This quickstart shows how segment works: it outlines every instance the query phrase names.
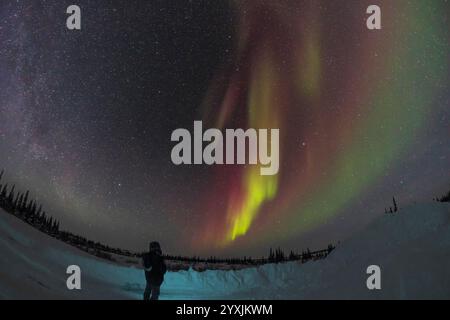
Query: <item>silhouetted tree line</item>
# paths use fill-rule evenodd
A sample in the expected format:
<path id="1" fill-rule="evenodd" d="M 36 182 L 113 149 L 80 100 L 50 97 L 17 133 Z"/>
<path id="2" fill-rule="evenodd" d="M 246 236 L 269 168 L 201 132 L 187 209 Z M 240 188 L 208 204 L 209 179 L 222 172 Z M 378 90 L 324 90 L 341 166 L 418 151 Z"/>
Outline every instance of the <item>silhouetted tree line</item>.
<path id="1" fill-rule="evenodd" d="M 0 173 L 0 207 L 6 212 L 18 218 L 44 233 L 64 242 L 103 259 L 114 260 L 112 254 L 114 254 L 131 257 L 141 257 L 143 253 L 138 253 L 127 250 L 111 247 L 99 242 L 95 242 L 84 237 L 67 231 L 60 230 L 60 224 L 58 220 L 47 214 L 36 200 L 30 199 L 30 191 L 24 193 L 16 190 L 15 184 L 10 189 L 7 184 L 1 184 L 4 173 L 4 169 Z M 189 263 L 204 263 L 217 264 L 221 263 L 233 265 L 258 265 L 291 261 L 300 261 L 305 262 L 309 260 L 315 260 L 325 258 L 335 247 L 330 244 L 327 249 L 312 252 L 308 249 L 300 254 L 291 251 L 287 256 L 281 248 L 274 250 L 271 247 L 268 257 L 254 258 L 245 256 L 242 258 L 218 258 L 214 256 L 207 258 L 165 255 L 165 259 L 170 260 L 181 261 Z"/>
<path id="2" fill-rule="evenodd" d="M 270 263 L 276 263 L 292 261 L 298 261 L 305 262 L 311 260 L 315 260 L 322 259 L 328 256 L 335 248 L 331 243 L 326 249 L 317 251 L 312 251 L 309 249 L 300 253 L 294 253 L 292 250 L 288 255 L 280 248 L 274 250 L 270 248 L 268 257 L 254 258 L 245 256 L 242 258 L 231 258 L 227 259 L 214 257 L 214 256 L 208 258 L 177 256 L 165 255 L 165 260 L 182 261 L 192 263 L 212 263 L 210 264 L 220 263 L 234 265 L 260 265 Z"/>
<path id="3" fill-rule="evenodd" d="M 29 190 L 24 193 L 16 192 L 14 184 L 9 190 L 8 183 L 4 185 L 0 183 L 0 206 L 3 209 L 7 212 L 14 215 L 38 229 L 50 235 L 54 236 L 59 233 L 59 221 L 48 215 L 36 201 L 29 199 Z M 4 172 L 3 169 L 0 173 L 0 182 L 3 176 Z"/>
<path id="4" fill-rule="evenodd" d="M 436 198 L 433 200 L 440 202 L 450 202 L 450 190 L 447 194 L 441 197 Z"/>
<path id="5" fill-rule="evenodd" d="M 288 261 L 300 261 L 305 262 L 311 260 L 317 260 L 322 259 L 328 256 L 336 247 L 330 243 L 327 248 L 322 250 L 315 251 L 311 251 L 309 248 L 303 251 L 299 254 L 291 250 L 287 256 L 281 248 L 274 250 L 271 247 L 267 261 L 269 263 L 276 263 Z"/>
<path id="6" fill-rule="evenodd" d="M 36 200 L 30 199 L 30 191 L 22 192 L 17 191 L 14 184 L 10 189 L 7 184 L 2 184 L 2 180 L 4 173 L 4 169 L 0 173 L 0 207 L 6 212 L 13 215 L 37 229 L 51 236 L 71 245 L 100 257 L 112 260 L 112 256 L 107 253 L 112 253 L 127 256 L 138 256 L 138 254 L 126 250 L 110 247 L 99 242 L 95 242 L 84 237 L 65 231 L 60 231 L 60 224 L 58 220 L 49 215 L 43 210 L 42 206 L 38 204 Z"/>

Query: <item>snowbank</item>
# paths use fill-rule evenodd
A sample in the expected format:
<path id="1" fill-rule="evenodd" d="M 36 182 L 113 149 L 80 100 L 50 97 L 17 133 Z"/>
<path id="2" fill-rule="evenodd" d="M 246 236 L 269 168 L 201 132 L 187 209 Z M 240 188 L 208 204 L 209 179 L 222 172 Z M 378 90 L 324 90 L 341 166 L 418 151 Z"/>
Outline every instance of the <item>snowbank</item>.
<path id="1" fill-rule="evenodd" d="M 343 243 L 326 259 L 304 264 L 294 263 L 271 265 L 236 271 L 208 271 L 199 273 L 192 270 L 168 273 L 162 291 L 161 299 L 309 299 L 313 298 L 330 299 L 379 299 L 450 298 L 450 206 L 441 202 L 408 207 L 393 215 L 382 215 L 365 229 Z M 123 266 L 99 259 L 41 233 L 23 222 L 5 213 L 0 211 L 0 299 L 140 299 L 144 286 L 143 271 L 136 268 Z M 66 267 L 73 264 L 80 265 L 82 272 L 82 291 L 70 291 L 66 289 Z M 382 291 L 369 291 L 366 287 L 367 267 L 373 264 L 380 265 L 382 274 Z"/>

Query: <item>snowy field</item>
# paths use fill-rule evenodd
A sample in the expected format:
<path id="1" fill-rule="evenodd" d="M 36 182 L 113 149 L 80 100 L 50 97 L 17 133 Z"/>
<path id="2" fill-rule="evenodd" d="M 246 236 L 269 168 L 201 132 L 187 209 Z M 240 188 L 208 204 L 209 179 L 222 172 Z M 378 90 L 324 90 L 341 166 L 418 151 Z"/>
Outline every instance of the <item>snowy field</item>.
<path id="1" fill-rule="evenodd" d="M 167 273 L 162 290 L 161 299 L 379 299 L 407 299 L 450 298 L 450 205 L 442 203 L 429 203 L 404 208 L 394 215 L 382 215 L 363 231 L 344 242 L 325 259 L 304 264 L 292 263 L 265 266 L 236 271 L 208 271 L 199 273 L 192 270 Z M 115 264 L 94 257 L 41 233 L 14 217 L 0 211 L 0 298 L 7 299 L 140 299 L 145 284 L 142 270 Z M 70 291 L 66 289 L 66 267 L 73 264 L 80 265 L 82 272 L 82 291 Z M 366 268 L 373 264 L 380 265 L 382 290 L 370 292 L 366 286 Z"/>

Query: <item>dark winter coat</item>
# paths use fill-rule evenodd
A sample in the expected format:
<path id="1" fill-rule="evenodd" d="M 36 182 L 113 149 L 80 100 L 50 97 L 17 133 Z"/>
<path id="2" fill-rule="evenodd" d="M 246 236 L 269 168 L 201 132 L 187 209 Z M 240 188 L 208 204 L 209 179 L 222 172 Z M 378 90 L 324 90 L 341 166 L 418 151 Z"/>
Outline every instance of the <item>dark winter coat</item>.
<path id="1" fill-rule="evenodd" d="M 145 276 L 148 283 L 153 286 L 161 286 L 164 280 L 164 274 L 166 273 L 167 269 L 161 250 L 154 250 L 143 254 L 143 265 L 145 269 Z"/>

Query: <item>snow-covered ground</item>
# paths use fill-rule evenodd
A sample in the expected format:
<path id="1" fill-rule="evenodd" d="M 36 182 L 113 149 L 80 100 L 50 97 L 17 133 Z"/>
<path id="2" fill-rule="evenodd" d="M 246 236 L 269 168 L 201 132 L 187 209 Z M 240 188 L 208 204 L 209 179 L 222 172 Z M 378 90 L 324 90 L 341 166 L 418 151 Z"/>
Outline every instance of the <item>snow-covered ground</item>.
<path id="1" fill-rule="evenodd" d="M 450 298 L 450 204 L 430 203 L 406 207 L 394 215 L 382 215 L 365 229 L 344 242 L 324 260 L 312 261 L 305 264 L 291 263 L 265 266 L 236 271 L 208 271 L 199 273 L 191 270 L 168 273 L 162 289 L 162 299 L 309 299 L 313 298 L 330 299 L 375 299 Z M 0 212 L 0 298 L 7 299 L 140 299 L 144 286 L 143 271 L 136 268 L 111 263 L 92 256 L 41 233 L 30 226 L 4 212 Z M 80 265 L 82 272 L 82 291 L 70 291 L 66 289 L 66 267 L 73 264 Z M 369 291 L 366 286 L 366 268 L 373 264 L 381 266 L 381 291 Z"/>

